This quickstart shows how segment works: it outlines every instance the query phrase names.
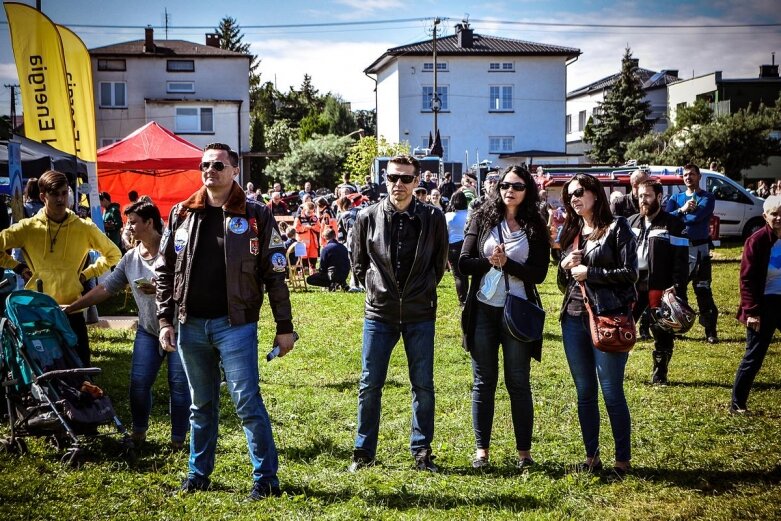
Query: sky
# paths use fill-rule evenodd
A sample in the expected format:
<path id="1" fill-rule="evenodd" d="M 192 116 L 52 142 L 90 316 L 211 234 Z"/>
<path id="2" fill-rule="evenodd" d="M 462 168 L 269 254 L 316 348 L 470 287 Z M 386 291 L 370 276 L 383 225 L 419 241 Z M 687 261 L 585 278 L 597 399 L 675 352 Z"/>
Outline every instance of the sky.
<path id="1" fill-rule="evenodd" d="M 430 39 L 434 18 L 441 17 L 440 35 L 454 34 L 454 25 L 467 17 L 475 33 L 578 48 L 583 54 L 568 67 L 567 88 L 568 92 L 619 71 L 624 48 L 629 46 L 641 67 L 653 70 L 677 69 L 683 79 L 720 70 L 725 78 L 757 77 L 760 64 L 771 64 L 771 52 L 781 51 L 781 25 L 763 27 L 756 24 L 781 24 L 777 0 L 658 0 L 571 1 L 559 0 L 488 0 L 484 1 L 384 0 L 257 1 L 149 0 L 42 0 L 43 12 L 55 22 L 72 28 L 90 48 L 143 38 L 145 25 L 155 26 L 155 39 L 165 39 L 164 12 L 169 14 L 168 38 L 204 43 L 204 34 L 213 30 L 224 16 L 236 18 L 253 53 L 260 57 L 261 82 L 272 81 L 281 90 L 300 85 L 306 72 L 321 93 L 332 92 L 351 102 L 353 109 L 374 109 L 374 83 L 362 71 L 389 48 Z M 0 85 L 18 83 L 4 10 L 0 15 Z M 2 88 L 0 95 L 0 114 L 10 113 L 10 89 Z M 279 27 L 298 24 L 330 24 L 311 27 Z M 22 0 L 33 7 L 35 0 Z M 743 27 L 713 27 L 738 24 Z M 360 26 L 355 22 L 376 22 Z"/>

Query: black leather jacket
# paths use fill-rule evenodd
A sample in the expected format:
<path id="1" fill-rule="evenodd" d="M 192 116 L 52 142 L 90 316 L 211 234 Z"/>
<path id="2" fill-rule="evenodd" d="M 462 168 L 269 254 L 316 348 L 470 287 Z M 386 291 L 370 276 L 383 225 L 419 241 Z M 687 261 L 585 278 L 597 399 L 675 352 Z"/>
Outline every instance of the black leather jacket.
<path id="1" fill-rule="evenodd" d="M 227 200 L 223 206 L 225 221 L 225 250 L 228 317 L 232 326 L 258 321 L 264 290 L 268 292 L 274 319 L 277 324 L 277 334 L 293 332 L 289 294 L 285 279 L 286 265 L 284 244 L 269 208 L 263 204 L 247 200 L 244 192 L 235 181 Z M 173 325 L 176 305 L 178 308 L 178 320 L 183 323 L 187 320 L 187 298 L 191 283 L 208 284 L 208 281 L 191 281 L 190 274 L 193 258 L 196 254 L 197 238 L 206 202 L 206 189 L 203 187 L 188 199 L 172 208 L 160 247 L 160 255 L 155 266 L 157 285 L 157 315 L 160 327 Z"/>
<path id="2" fill-rule="evenodd" d="M 396 210 L 386 198 L 359 213 L 353 228 L 353 240 L 351 252 L 352 265 L 355 275 L 365 289 L 365 315 L 368 319 L 397 324 L 418 322 L 436 319 L 437 286 L 444 274 L 447 261 L 448 237 L 445 216 L 438 208 L 412 201 L 411 213 L 421 222 L 421 231 L 413 264 L 404 288 L 399 292 L 391 260 L 391 216 Z"/>
<path id="3" fill-rule="evenodd" d="M 605 235 L 595 241 L 590 240 L 586 241 L 582 263 L 588 267 L 585 286 L 593 311 L 598 314 L 616 310 L 627 310 L 637 299 L 635 284 L 638 278 L 637 242 L 626 218 L 616 217 Z M 571 298 L 571 291 L 581 291 L 568 270 L 564 270 L 559 263 L 557 282 L 560 290 L 565 294 L 560 315 L 561 319 Z M 573 245 L 569 245 L 562 253 L 562 258 L 566 257 L 573 249 Z"/>
<path id="4" fill-rule="evenodd" d="M 476 219 L 472 219 L 466 232 L 458 264 L 459 270 L 465 275 L 471 275 L 467 300 L 462 313 L 462 342 L 465 350 L 470 351 L 474 345 L 476 324 L 477 295 L 482 278 L 492 267 L 489 261 L 483 254 L 483 248 L 486 241 L 490 236 L 492 229 L 483 227 Z M 529 254 L 526 262 L 522 264 L 508 258 L 504 268 L 508 274 L 521 279 L 524 283 L 527 299 L 542 307 L 536 285 L 543 282 L 548 272 L 550 251 L 550 244 L 547 236 L 533 238 L 529 240 Z M 542 340 L 531 342 L 530 346 L 533 358 L 541 361 Z"/>

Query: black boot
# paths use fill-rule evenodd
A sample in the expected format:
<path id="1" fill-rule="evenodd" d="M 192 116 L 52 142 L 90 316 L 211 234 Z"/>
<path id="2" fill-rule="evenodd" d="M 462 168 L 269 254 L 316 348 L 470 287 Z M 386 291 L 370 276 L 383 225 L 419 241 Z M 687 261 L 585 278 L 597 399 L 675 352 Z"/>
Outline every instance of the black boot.
<path id="1" fill-rule="evenodd" d="M 659 385 L 666 385 L 667 383 L 668 366 L 670 358 L 670 354 L 662 351 L 652 351 L 653 361 L 652 384 Z"/>

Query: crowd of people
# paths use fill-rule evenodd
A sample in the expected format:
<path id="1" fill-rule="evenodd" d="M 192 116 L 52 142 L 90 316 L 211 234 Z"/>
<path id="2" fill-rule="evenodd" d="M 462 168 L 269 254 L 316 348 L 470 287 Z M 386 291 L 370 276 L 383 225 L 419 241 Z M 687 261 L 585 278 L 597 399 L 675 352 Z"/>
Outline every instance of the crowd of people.
<path id="1" fill-rule="evenodd" d="M 437 287 L 449 266 L 462 310 L 462 339 L 472 364 L 472 423 L 475 442 L 474 468 L 488 467 L 499 371 L 500 349 L 516 444 L 518 470 L 536 465 L 532 452 L 534 409 L 531 360 L 541 361 L 542 337 L 520 338 L 507 322 L 506 303 L 513 298 L 541 307 L 537 286 L 546 281 L 552 266 L 563 297 L 558 315 L 564 351 L 576 393 L 584 456 L 572 472 L 601 472 L 599 395 L 601 389 L 615 446 L 610 476 L 621 480 L 631 469 L 631 417 L 623 386 L 628 351 L 604 351 L 594 336 L 591 316 L 626 315 L 646 325 L 654 343 L 651 385 L 666 385 L 677 332 L 686 330 L 687 286 L 692 282 L 706 342 L 718 343 L 717 308 L 713 298 L 707 223 L 714 206 L 713 196 L 701 189 L 699 167 L 686 164 L 682 176 L 687 190 L 663 202 L 661 185 L 641 170 L 632 174 L 630 193 L 610 200 L 598 178 L 580 172 L 564 183 L 560 209 L 547 203 L 548 176 L 520 165 L 487 174 L 479 194 L 476 176 L 467 172 L 458 187 L 447 173 L 440 184 L 409 155 L 392 157 L 384 173 L 386 198 L 369 179 L 359 188 L 345 175 L 332 198 L 317 194 L 308 182 L 296 194 L 297 209 L 291 213 L 282 185 L 273 186 L 268 202 L 249 184 L 245 190 L 237 183 L 238 157 L 226 144 L 214 143 L 205 147 L 201 164 L 202 187 L 172 208 L 165 226 L 154 202 L 138 195 L 122 212 L 107 193 L 101 194 L 106 234 L 69 209 L 67 178 L 51 170 L 25 190 L 25 219 L 0 232 L 0 266 L 14 270 L 32 289 L 37 281 L 63 307 L 78 338 L 77 355 L 86 366 L 92 362 L 83 310 L 129 287 L 140 310 L 129 383 L 133 441 L 145 442 L 152 403 L 152 385 L 166 360 L 170 395 L 172 449 L 189 449 L 188 473 L 180 488 L 185 493 L 209 490 L 216 460 L 221 382 L 225 384 L 244 429 L 253 473 L 252 500 L 280 494 L 278 459 L 271 423 L 258 384 L 258 318 L 264 295 L 268 297 L 275 325 L 275 352 L 284 357 L 298 341 L 286 278 L 294 268 L 306 273 L 310 285 L 365 292 L 356 434 L 349 472 L 376 464 L 382 393 L 393 349 L 400 339 L 405 347 L 411 387 L 411 456 L 418 471 L 438 472 L 432 451 L 435 424 L 434 337 L 437 324 Z M 741 263 L 739 320 L 747 327 L 746 352 L 736 372 L 729 412 L 746 415 L 751 387 L 781 321 L 775 307 L 781 300 L 781 194 L 768 195 L 763 206 L 766 225 L 747 239 Z M 114 267 L 107 277 L 89 290 L 84 283 Z M 551 248 L 561 251 L 551 264 Z"/>

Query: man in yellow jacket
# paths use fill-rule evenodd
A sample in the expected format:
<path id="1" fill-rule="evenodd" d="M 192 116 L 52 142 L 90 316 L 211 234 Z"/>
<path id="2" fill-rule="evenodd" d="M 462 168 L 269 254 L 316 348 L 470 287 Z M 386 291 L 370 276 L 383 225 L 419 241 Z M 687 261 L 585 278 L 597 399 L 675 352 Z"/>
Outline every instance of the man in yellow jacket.
<path id="1" fill-rule="evenodd" d="M 36 289 L 38 279 L 42 282 L 44 292 L 54 298 L 58 304 L 70 304 L 82 294 L 84 282 L 105 272 L 121 260 L 121 250 L 94 224 L 81 219 L 68 208 L 68 188 L 66 175 L 50 169 L 40 177 L 38 183 L 44 208 L 31 218 L 23 219 L 0 233 L 0 266 L 12 269 L 26 280 L 28 289 Z M 68 316 L 71 325 L 79 340 L 76 350 L 84 366 L 90 366 L 90 353 L 85 318 L 81 312 Z M 25 261 L 20 264 L 5 251 L 14 248 L 21 248 Z M 95 250 L 102 256 L 90 264 L 89 250 Z"/>

